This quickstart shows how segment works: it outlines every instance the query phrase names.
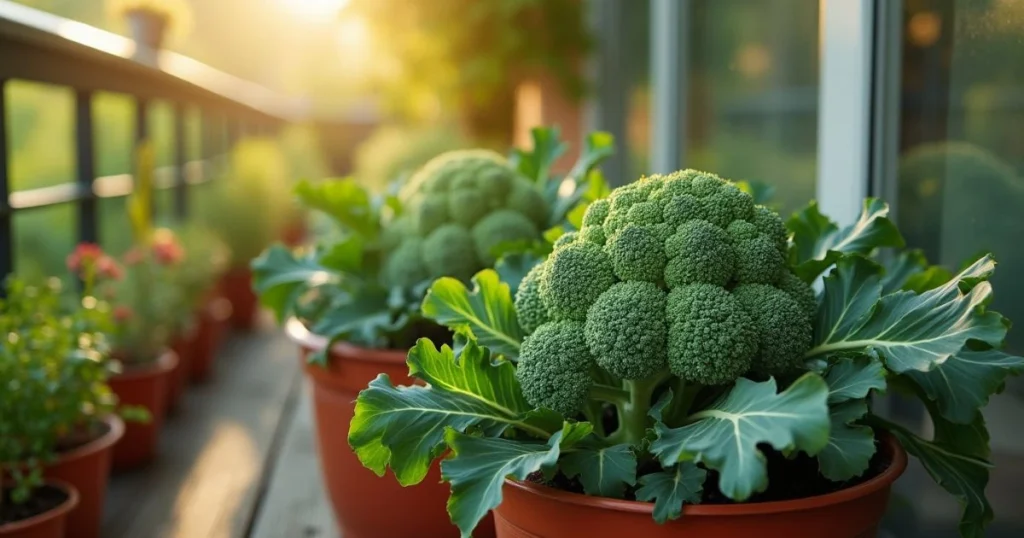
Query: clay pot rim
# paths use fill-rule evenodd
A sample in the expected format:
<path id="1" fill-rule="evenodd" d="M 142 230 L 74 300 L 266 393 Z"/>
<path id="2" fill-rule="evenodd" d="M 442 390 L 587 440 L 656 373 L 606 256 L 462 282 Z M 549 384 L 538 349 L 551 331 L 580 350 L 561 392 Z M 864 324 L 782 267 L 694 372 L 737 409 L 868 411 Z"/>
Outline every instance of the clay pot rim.
<path id="1" fill-rule="evenodd" d="M 397 365 L 406 365 L 408 351 L 397 349 L 383 349 L 360 347 L 347 342 L 337 342 L 330 348 L 330 356 L 346 360 L 354 360 L 372 363 L 381 363 Z M 312 332 L 297 318 L 292 317 L 285 322 L 284 329 L 288 337 L 307 351 L 316 351 L 324 349 L 328 342 L 327 338 Z M 309 365 L 312 369 L 323 370 L 323 368 Z"/>
<path id="2" fill-rule="evenodd" d="M 80 498 L 79 492 L 71 485 L 63 481 L 47 479 L 43 485 L 58 488 L 67 494 L 68 498 L 58 506 L 54 508 L 26 519 L 0 525 L 0 537 L 26 531 L 31 528 L 65 516 L 78 506 Z"/>
<path id="3" fill-rule="evenodd" d="M 122 418 L 114 413 L 104 418 L 102 421 L 108 425 L 108 430 L 102 435 L 82 445 L 67 451 L 60 452 L 56 461 L 51 466 L 65 463 L 92 455 L 113 446 L 124 434 L 126 426 Z"/>
<path id="4" fill-rule="evenodd" d="M 871 479 L 851 487 L 827 494 L 799 499 L 754 503 L 703 505 L 685 505 L 683 513 L 684 518 L 690 516 L 730 517 L 776 513 L 797 512 L 832 505 L 837 505 L 870 495 L 890 486 L 903 474 L 908 462 L 906 452 L 894 437 L 887 432 L 879 432 L 878 437 L 891 454 L 891 461 L 886 469 Z M 654 507 L 653 503 L 599 497 L 564 491 L 542 485 L 506 479 L 504 485 L 532 495 L 543 497 L 556 502 L 620 512 L 652 514 Z"/>
<path id="5" fill-rule="evenodd" d="M 148 363 L 134 364 L 121 362 L 125 367 L 124 371 L 112 377 L 119 381 L 126 381 L 154 377 L 166 374 L 175 369 L 179 363 L 179 359 L 176 353 L 170 348 L 165 348 L 156 361 Z"/>

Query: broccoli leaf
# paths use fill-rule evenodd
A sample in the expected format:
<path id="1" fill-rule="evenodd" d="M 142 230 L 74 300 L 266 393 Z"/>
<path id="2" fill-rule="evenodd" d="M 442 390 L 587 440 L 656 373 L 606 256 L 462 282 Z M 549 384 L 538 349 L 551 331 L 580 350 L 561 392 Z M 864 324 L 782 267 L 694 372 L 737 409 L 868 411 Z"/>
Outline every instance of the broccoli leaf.
<path id="1" fill-rule="evenodd" d="M 822 475 L 832 481 L 844 481 L 861 475 L 868 469 L 871 459 L 876 451 L 874 433 L 870 427 L 854 424 L 868 412 L 866 400 L 850 400 L 832 406 L 830 410 L 831 427 L 827 446 L 816 456 Z"/>
<path id="2" fill-rule="evenodd" d="M 607 195 L 608 187 L 603 175 L 596 168 L 600 163 L 614 154 L 614 136 L 606 132 L 593 132 L 586 137 L 580 157 L 565 178 L 561 181 L 554 181 L 545 186 L 545 197 L 551 207 L 548 225 L 553 226 L 561 224 L 572 209 L 578 205 L 583 198 L 596 199 Z"/>
<path id="3" fill-rule="evenodd" d="M 509 285 L 501 282 L 497 272 L 487 269 L 476 274 L 472 279 L 474 286 L 472 292 L 458 279 L 446 277 L 437 280 L 432 284 L 423 301 L 422 313 L 426 317 L 477 340 L 479 344 L 513 361 L 517 360 L 524 334 L 518 323 Z"/>
<path id="4" fill-rule="evenodd" d="M 817 203 L 813 202 L 804 210 L 794 214 L 786 223 L 793 236 L 790 257 L 794 273 L 807 282 L 812 282 L 823 272 L 835 263 L 844 254 L 869 254 L 879 247 L 904 247 L 904 241 L 896 227 L 888 217 L 889 206 L 878 199 L 868 198 L 857 221 L 842 229 L 819 211 Z"/>
<path id="5" fill-rule="evenodd" d="M 369 193 L 351 178 L 336 180 L 327 180 L 315 183 L 303 180 L 296 185 L 295 192 L 305 206 L 322 211 L 332 218 L 343 228 L 359 235 L 368 240 L 375 239 L 379 233 L 380 222 Z"/>
<path id="6" fill-rule="evenodd" d="M 909 370 L 905 374 L 920 386 L 929 399 L 935 401 L 939 412 L 943 417 L 955 423 L 968 424 L 975 419 L 980 409 L 987 405 L 990 395 L 1000 393 L 1008 376 L 1024 373 L 1024 358 L 1007 354 L 994 349 L 980 351 L 964 350 L 957 352 L 928 372 Z"/>
<path id="7" fill-rule="evenodd" d="M 929 266 L 926 258 L 921 250 L 900 251 L 897 256 L 885 263 L 885 273 L 882 278 L 882 296 L 901 290 L 915 291 L 919 293 L 937 287 L 952 278 L 952 274 L 944 268 L 939 266 Z"/>
<path id="8" fill-rule="evenodd" d="M 893 433 L 907 452 L 918 459 L 929 474 L 938 484 L 957 499 L 962 508 L 959 530 L 963 538 L 983 538 L 984 529 L 994 518 L 993 510 L 985 495 L 991 464 L 988 460 L 988 435 L 980 414 L 974 423 L 967 425 L 956 425 L 940 419 L 935 421 L 935 432 L 933 440 L 928 441 L 900 426 L 876 417 L 871 419 Z"/>
<path id="9" fill-rule="evenodd" d="M 426 382 L 431 386 L 395 387 L 386 375 L 380 375 L 359 394 L 349 432 L 349 443 L 362 463 L 381 476 L 389 465 L 402 485 L 416 484 L 424 478 L 430 464 L 443 450 L 445 428 L 463 431 L 471 427 L 480 427 L 495 435 L 509 425 L 544 439 L 561 428 L 562 419 L 552 412 L 534 411 L 524 398 L 517 383 L 513 365 L 505 361 L 492 365 L 488 352 L 469 340 L 457 363 L 451 349 L 444 345 L 439 351 L 430 340 L 422 338 L 408 355 L 410 375 Z"/>
<path id="10" fill-rule="evenodd" d="M 655 426 L 657 437 L 650 450 L 667 467 L 680 462 L 693 460 L 720 472 L 719 487 L 724 494 L 737 501 L 747 500 L 753 493 L 762 491 L 769 485 L 764 456 L 756 446 L 764 442 L 781 451 L 800 450 L 814 456 L 828 444 L 830 419 L 827 401 L 829 390 L 823 378 L 813 373 L 806 373 L 782 392 L 778 394 L 775 380 L 756 382 L 743 378 L 738 379 L 734 387 L 704 409 L 690 416 L 687 425 L 672 429 L 659 422 Z"/>
<path id="11" fill-rule="evenodd" d="M 586 493 L 590 495 L 617 498 L 623 498 L 626 485 L 636 485 L 636 470 L 637 462 L 631 446 L 626 443 L 607 447 L 595 447 L 582 446 L 564 455 L 560 463 L 561 470 L 570 478 L 578 477 Z"/>
<path id="12" fill-rule="evenodd" d="M 737 181 L 736 184 L 742 191 L 751 195 L 755 204 L 764 205 L 769 205 L 769 203 L 774 196 L 776 189 L 774 185 L 761 181 L 753 180 Z"/>
<path id="13" fill-rule="evenodd" d="M 532 252 L 518 252 L 504 255 L 496 262 L 495 269 L 499 276 L 501 281 L 509 286 L 510 290 L 510 294 L 514 297 L 522 280 L 531 269 L 538 264 L 544 261 L 544 258 Z"/>
<path id="14" fill-rule="evenodd" d="M 636 498 L 641 501 L 653 501 L 655 505 L 653 515 L 656 522 L 662 524 L 670 520 L 678 519 L 682 513 L 684 503 L 697 504 L 702 500 L 704 482 L 706 478 L 706 471 L 690 462 L 682 462 L 667 470 L 644 475 L 639 478 L 640 487 L 636 492 Z"/>
<path id="15" fill-rule="evenodd" d="M 568 147 L 560 138 L 560 133 L 558 129 L 553 127 L 536 127 L 530 130 L 533 143 L 533 149 L 529 151 L 514 148 L 510 157 L 510 164 L 517 169 L 520 173 L 540 187 L 544 186 L 548 183 L 551 169 L 555 162 L 564 154 Z"/>
<path id="16" fill-rule="evenodd" d="M 360 345 L 369 346 L 383 346 L 386 333 L 396 331 L 406 323 L 407 319 L 404 315 L 394 313 L 389 305 L 390 291 L 378 286 L 365 284 L 340 296 L 338 301 L 320 315 L 310 328 L 314 333 L 324 336 L 332 342 L 344 339 Z M 310 355 L 310 361 L 319 364 L 326 364 L 326 349 Z"/>
<path id="17" fill-rule="evenodd" d="M 510 476 L 518 480 L 524 480 L 531 474 L 539 470 L 551 471 L 557 463 L 561 448 L 565 445 L 564 439 L 577 436 L 571 431 L 580 425 L 565 424 L 562 430 L 554 433 L 545 443 L 520 441 L 503 438 L 484 438 L 463 434 L 450 428 L 445 432 L 445 438 L 454 455 L 441 463 L 442 477 L 451 484 L 451 496 L 448 502 L 448 510 L 452 520 L 460 529 L 462 537 L 469 537 L 486 513 L 502 503 L 502 489 L 505 479 Z"/>
<path id="18" fill-rule="evenodd" d="M 886 388 L 886 374 L 884 366 L 880 361 L 873 357 L 859 356 L 851 358 L 841 358 L 833 360 L 825 375 L 825 379 L 829 387 L 829 404 L 836 404 L 851 400 L 865 399 L 872 390 L 883 392 Z"/>
<path id="19" fill-rule="evenodd" d="M 298 256 L 282 245 L 273 245 L 250 263 L 253 273 L 253 288 L 259 294 L 261 303 L 272 310 L 280 323 L 295 312 L 296 304 L 304 292 L 316 286 L 335 283 L 339 280 L 340 276 L 320 263 L 315 252 L 304 256 Z"/>
<path id="20" fill-rule="evenodd" d="M 996 266 L 991 257 L 985 256 L 943 285 L 919 294 L 909 291 L 900 291 L 880 298 L 880 267 L 862 258 L 851 255 L 840 260 L 832 274 L 825 279 L 825 291 L 816 321 L 814 345 L 804 357 L 811 358 L 839 352 L 860 352 L 880 355 L 888 368 L 898 373 L 914 370 L 929 371 L 959 352 L 970 339 L 979 340 L 994 346 L 1000 345 L 1007 331 L 1003 318 L 997 313 L 980 308 L 991 299 L 992 287 L 987 281 Z"/>

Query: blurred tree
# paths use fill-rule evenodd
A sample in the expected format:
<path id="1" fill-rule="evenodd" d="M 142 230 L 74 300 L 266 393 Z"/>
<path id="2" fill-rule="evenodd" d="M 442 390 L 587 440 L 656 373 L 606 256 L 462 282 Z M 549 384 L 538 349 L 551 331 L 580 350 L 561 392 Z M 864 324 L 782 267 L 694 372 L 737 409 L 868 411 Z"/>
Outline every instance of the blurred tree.
<path id="1" fill-rule="evenodd" d="M 580 62 L 588 47 L 585 17 L 585 2 L 577 0 L 351 0 L 341 16 L 363 18 L 370 26 L 375 49 L 384 55 L 373 73 L 391 108 L 403 113 L 422 116 L 442 110 L 455 110 L 467 135 L 475 139 L 506 144 L 513 133 L 515 92 L 519 82 L 542 70 L 555 76 L 567 95 L 577 98 L 585 91 Z"/>

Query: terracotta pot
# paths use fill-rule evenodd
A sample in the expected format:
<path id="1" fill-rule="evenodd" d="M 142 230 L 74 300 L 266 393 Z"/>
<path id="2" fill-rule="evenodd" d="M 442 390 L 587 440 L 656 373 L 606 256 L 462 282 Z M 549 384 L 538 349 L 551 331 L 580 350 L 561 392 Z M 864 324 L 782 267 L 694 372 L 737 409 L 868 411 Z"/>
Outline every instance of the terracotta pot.
<path id="1" fill-rule="evenodd" d="M 167 390 L 166 407 L 169 412 L 175 410 L 178 406 L 191 373 L 196 329 L 192 328 L 174 338 L 171 344 L 171 348 L 178 357 L 178 361 L 173 370 L 170 377 Z"/>
<path id="2" fill-rule="evenodd" d="M 312 380 L 314 409 L 322 474 L 343 536 L 347 538 L 398 538 L 416 536 L 435 538 L 458 537 L 459 533 L 445 510 L 450 488 L 440 481 L 440 466 L 436 462 L 422 483 L 404 489 L 391 474 L 379 477 L 360 463 L 348 445 L 348 430 L 358 392 L 381 373 L 386 373 L 395 384 L 412 384 L 405 362 L 407 354 L 402 351 L 365 349 L 345 344 L 335 345 L 330 351 L 330 359 L 328 368 L 307 364 L 305 358 L 310 352 L 325 348 L 326 340 L 309 332 L 295 319 L 286 324 L 287 333 L 301 346 L 300 356 L 308 378 Z M 473 535 L 478 538 L 493 536 L 493 524 L 488 516 Z M 397 506 L 402 507 L 402 514 L 397 518 L 393 510 Z"/>
<path id="3" fill-rule="evenodd" d="M 202 382 L 208 379 L 213 370 L 214 362 L 223 339 L 232 310 L 230 302 L 219 296 L 213 296 L 202 308 L 197 314 L 197 322 L 192 350 L 193 354 L 190 375 L 192 382 Z"/>
<path id="4" fill-rule="evenodd" d="M 286 245 L 290 247 L 295 247 L 304 243 L 307 233 L 307 226 L 305 220 L 301 217 L 293 220 L 282 230 L 281 241 Z"/>
<path id="5" fill-rule="evenodd" d="M 251 279 L 251 272 L 248 267 L 232 268 L 222 277 L 221 286 L 224 296 L 232 305 L 230 321 L 232 327 L 238 330 L 248 331 L 254 329 L 258 307 L 258 299 L 252 288 Z"/>
<path id="6" fill-rule="evenodd" d="M 126 367 L 124 372 L 111 378 L 109 382 L 111 388 L 117 395 L 121 404 L 126 405 L 140 406 L 148 409 L 152 419 L 146 423 L 133 422 L 126 425 L 125 434 L 115 446 L 113 453 L 113 466 L 115 470 L 123 470 L 135 468 L 150 462 L 155 456 L 159 445 L 159 435 L 166 413 L 166 394 L 172 373 L 178 360 L 176 354 L 169 349 L 154 363 L 147 365 Z"/>
<path id="7" fill-rule="evenodd" d="M 503 490 L 503 503 L 494 511 L 498 538 L 562 538 L 570 536 L 587 536 L 591 538 L 618 538 L 624 536 L 643 536 L 647 538 L 782 538 L 800 537 L 815 538 L 874 538 L 886 508 L 892 484 L 906 470 L 907 454 L 890 435 L 881 436 L 881 451 L 890 458 L 890 464 L 881 474 L 859 485 L 833 493 L 797 500 L 743 504 L 686 506 L 682 517 L 661 526 L 652 519 L 653 504 L 588 496 L 558 490 L 534 484 L 506 480 Z"/>
<path id="8" fill-rule="evenodd" d="M 67 525 L 67 516 L 77 505 L 79 501 L 79 494 L 71 485 L 55 481 L 47 481 L 47 485 L 63 490 L 67 495 L 67 499 L 57 507 L 46 512 L 24 520 L 0 525 L 0 538 L 64 538 Z"/>
<path id="9" fill-rule="evenodd" d="M 105 421 L 107 429 L 102 436 L 86 444 L 68 451 L 62 452 L 56 462 L 47 466 L 44 476 L 70 484 L 80 493 L 79 505 L 68 515 L 65 538 L 99 538 L 104 506 L 114 444 L 125 434 L 125 424 L 118 416 L 110 416 Z"/>

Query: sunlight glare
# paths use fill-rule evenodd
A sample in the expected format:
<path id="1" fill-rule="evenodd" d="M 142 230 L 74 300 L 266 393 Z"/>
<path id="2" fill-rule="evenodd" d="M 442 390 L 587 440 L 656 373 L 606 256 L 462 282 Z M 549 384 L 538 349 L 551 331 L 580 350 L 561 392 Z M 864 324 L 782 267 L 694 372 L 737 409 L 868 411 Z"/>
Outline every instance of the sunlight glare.
<path id="1" fill-rule="evenodd" d="M 341 10 L 348 2 L 348 0 L 277 0 L 280 4 L 289 10 L 298 15 L 312 19 L 336 18 Z"/>

